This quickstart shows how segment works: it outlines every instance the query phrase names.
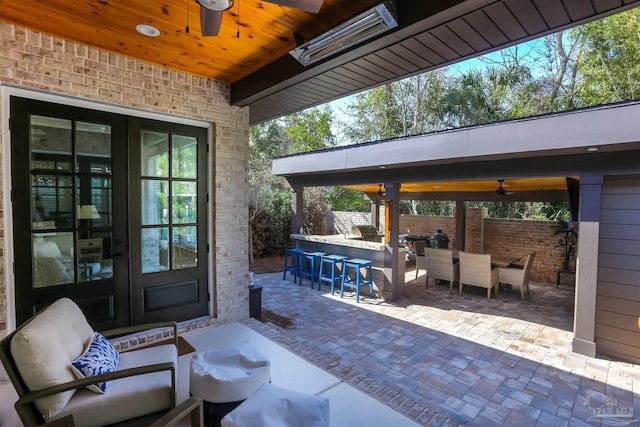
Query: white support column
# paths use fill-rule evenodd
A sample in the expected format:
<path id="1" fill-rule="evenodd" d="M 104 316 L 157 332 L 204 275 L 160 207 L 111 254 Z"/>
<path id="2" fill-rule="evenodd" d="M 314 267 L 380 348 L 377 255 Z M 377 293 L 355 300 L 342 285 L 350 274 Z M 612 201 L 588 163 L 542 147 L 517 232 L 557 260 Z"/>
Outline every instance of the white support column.
<path id="1" fill-rule="evenodd" d="M 572 348 L 574 352 L 593 357 L 596 353 L 595 336 L 595 319 L 597 292 L 600 215 L 601 205 L 601 190 L 604 177 L 600 174 L 589 174 L 580 176 L 579 219 L 575 295 L 574 336 Z"/>

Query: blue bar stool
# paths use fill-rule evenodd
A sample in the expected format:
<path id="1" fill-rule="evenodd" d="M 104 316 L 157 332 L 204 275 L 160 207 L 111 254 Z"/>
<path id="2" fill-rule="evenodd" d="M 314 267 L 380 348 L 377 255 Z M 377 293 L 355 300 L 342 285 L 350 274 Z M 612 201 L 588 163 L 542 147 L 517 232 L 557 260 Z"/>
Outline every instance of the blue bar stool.
<path id="1" fill-rule="evenodd" d="M 314 289 L 314 282 L 317 278 L 319 281 L 320 269 L 320 261 L 322 256 L 327 254 L 324 252 L 304 252 L 302 255 L 302 263 L 300 271 L 300 280 L 299 285 L 303 284 L 302 283 L 302 278 L 307 277 L 311 282 L 311 288 Z"/>
<path id="2" fill-rule="evenodd" d="M 334 295 L 335 286 L 336 282 L 342 280 L 342 273 L 339 271 L 338 266 L 342 266 L 343 262 L 347 257 L 339 255 L 326 255 L 321 257 L 319 281 L 319 287 L 318 289 L 320 292 L 323 281 L 327 282 L 331 284 L 331 294 Z"/>
<path id="3" fill-rule="evenodd" d="M 287 279 L 286 278 L 287 272 L 291 272 L 294 277 L 294 285 L 298 277 L 300 277 L 300 270 L 302 263 L 302 255 L 305 251 L 299 248 L 295 248 L 293 249 L 286 249 L 285 252 L 284 264 L 283 275 L 283 280 Z"/>
<path id="4" fill-rule="evenodd" d="M 360 287 L 367 286 L 369 287 L 370 294 L 375 300 L 375 294 L 373 289 L 372 274 L 372 260 L 356 259 L 349 259 L 344 261 L 343 267 L 341 287 L 340 297 L 343 298 L 344 288 L 346 287 L 355 289 L 356 295 L 356 302 L 359 303 Z M 361 269 L 365 268 L 367 272 L 366 278 L 362 276 Z M 349 279 L 349 268 L 353 269 L 353 278 Z"/>

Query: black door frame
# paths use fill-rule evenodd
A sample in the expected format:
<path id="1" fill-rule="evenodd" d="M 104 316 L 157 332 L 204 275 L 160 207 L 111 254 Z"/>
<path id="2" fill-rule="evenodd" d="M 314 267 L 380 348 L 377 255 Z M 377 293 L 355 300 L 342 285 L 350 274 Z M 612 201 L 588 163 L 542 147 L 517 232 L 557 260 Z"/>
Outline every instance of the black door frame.
<path id="1" fill-rule="evenodd" d="M 184 125 L 131 117 L 129 126 L 130 156 L 129 171 L 130 223 L 130 234 L 129 238 L 131 251 L 130 264 L 131 320 L 133 324 L 138 324 L 169 320 L 183 321 L 208 314 L 209 297 L 208 270 L 209 247 L 208 240 L 208 195 L 207 178 L 208 172 L 207 161 L 208 143 L 206 130 Z M 142 239 L 134 237 L 135 233 L 140 233 L 143 228 L 140 209 L 141 193 L 141 168 L 140 135 L 143 130 L 171 135 L 194 136 L 197 140 L 197 181 L 198 185 L 197 222 L 198 226 L 197 241 L 197 267 L 143 274 L 141 255 L 143 251 L 142 246 Z M 175 242 L 171 241 L 169 245 L 169 253 Z"/>
<path id="2" fill-rule="evenodd" d="M 207 143 L 210 143 L 215 133 L 215 124 L 210 122 L 148 111 L 141 111 L 124 106 L 109 104 L 26 88 L 5 86 L 0 89 L 7 108 L 12 98 L 18 98 L 39 103 L 51 103 L 65 106 L 71 108 L 85 109 L 92 112 L 104 112 L 130 118 L 146 118 L 173 124 L 180 124 L 202 129 L 206 134 Z M 6 242 L 9 246 L 5 255 L 8 268 L 6 276 L 7 316 L 7 326 L 10 330 L 15 328 L 19 322 L 17 318 L 18 305 L 22 303 L 21 299 L 17 298 L 18 288 L 14 271 L 20 263 L 20 255 L 12 252 L 12 243 L 20 237 L 13 232 L 13 224 L 17 221 L 19 214 L 14 214 L 9 202 L 10 196 L 8 190 L 6 196 L 7 202 L 5 216 L 5 230 L 7 231 Z M 215 262 L 213 253 L 206 254 L 207 294 L 211 294 L 211 300 L 206 305 L 209 316 L 215 314 L 215 303 L 214 294 Z M 207 151 L 206 160 L 207 169 L 205 181 L 201 183 L 207 188 L 207 195 L 213 189 L 213 176 L 211 153 Z M 203 222 L 208 229 L 205 244 L 208 249 L 213 238 L 213 221 L 209 214 L 208 207 Z M 5 159 L 11 158 L 13 141 L 7 137 L 4 146 Z M 9 109 L 3 107 L 3 121 L 11 130 L 14 117 L 9 117 Z M 5 189 L 10 185 L 14 191 L 16 182 L 11 178 L 5 181 Z M 127 180 L 126 174 L 120 177 L 113 177 Z M 124 256 L 124 262 L 128 263 L 128 258 Z"/>
<path id="3" fill-rule="evenodd" d="M 32 277 L 33 257 L 30 234 L 31 230 L 31 184 L 30 115 L 36 115 L 78 121 L 105 123 L 111 126 L 112 149 L 111 156 L 112 176 L 112 188 L 127 188 L 126 172 L 127 152 L 114 146 L 120 141 L 126 144 L 126 117 L 98 110 L 89 110 L 71 106 L 24 98 L 11 97 L 11 141 L 12 189 L 14 252 L 15 295 L 16 319 L 17 325 L 22 324 L 38 311 L 62 296 L 72 298 L 81 308 L 94 328 L 101 329 L 123 326 L 130 323 L 128 295 L 124 286 L 128 281 L 125 257 L 113 259 L 114 277 L 89 283 L 81 282 L 33 289 Z M 111 228 L 114 242 L 121 242 L 113 247 L 113 252 L 121 252 L 127 248 L 126 198 L 113 197 L 112 211 L 114 220 Z M 77 230 L 74 224 L 66 228 L 56 229 L 61 232 L 73 232 Z M 78 253 L 74 250 L 73 266 L 77 265 Z M 55 174 L 55 170 L 42 173 Z M 72 188 L 75 195 L 75 182 Z M 16 236 L 27 236 L 20 239 Z"/>

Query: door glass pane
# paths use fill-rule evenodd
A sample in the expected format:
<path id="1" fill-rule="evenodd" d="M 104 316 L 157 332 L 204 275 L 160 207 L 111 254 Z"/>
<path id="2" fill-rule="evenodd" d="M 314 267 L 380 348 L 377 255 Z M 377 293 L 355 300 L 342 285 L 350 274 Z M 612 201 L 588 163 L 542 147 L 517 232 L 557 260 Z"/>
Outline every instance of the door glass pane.
<path id="1" fill-rule="evenodd" d="M 113 277 L 113 260 L 111 257 L 114 252 L 113 241 L 113 234 L 111 228 L 105 228 L 101 231 L 94 229 L 91 234 L 91 238 L 86 240 L 79 240 L 78 244 L 80 263 L 80 268 L 87 280 L 98 280 Z"/>
<path id="2" fill-rule="evenodd" d="M 31 172 L 33 272 L 34 287 L 41 287 L 95 280 L 112 277 L 111 260 L 106 256 L 111 253 L 112 195 L 111 158 L 111 127 L 103 124 L 65 120 L 40 116 L 31 116 Z"/>
<path id="3" fill-rule="evenodd" d="M 76 122 L 76 148 L 78 160 L 77 165 L 78 169 L 82 172 L 91 173 L 110 173 L 111 167 L 111 126 L 97 123 Z"/>
<path id="4" fill-rule="evenodd" d="M 169 135 L 165 133 L 154 132 L 150 131 L 141 131 L 142 158 L 141 163 L 142 176 L 155 177 L 169 177 L 168 163 L 169 154 Z"/>
<path id="5" fill-rule="evenodd" d="M 75 282 L 74 272 L 73 237 L 73 232 L 34 232 L 32 236 L 33 270 L 33 279 L 34 287 L 38 288 L 73 283 Z"/>
<path id="6" fill-rule="evenodd" d="M 190 182 L 172 181 L 172 219 L 174 224 L 197 223 L 197 182 Z"/>
<path id="7" fill-rule="evenodd" d="M 196 160 L 197 156 L 197 137 L 174 135 L 172 139 L 172 177 L 177 178 L 197 178 L 197 164 Z"/>
<path id="8" fill-rule="evenodd" d="M 72 157 L 72 121 L 63 119 L 32 115 L 30 121 L 31 169 L 41 170 L 71 171 Z"/>
<path id="9" fill-rule="evenodd" d="M 173 230 L 173 243 L 172 250 L 173 268 L 177 269 L 197 267 L 197 227 L 193 226 L 187 227 L 175 227 Z"/>
<path id="10" fill-rule="evenodd" d="M 142 188 L 142 198 L 141 203 L 143 232 L 143 258 L 142 265 L 143 273 L 197 267 L 197 201 L 198 189 L 197 174 L 198 138 L 191 136 L 176 135 L 150 131 L 142 131 Z M 167 228 L 153 226 L 167 224 Z M 154 179 L 162 176 L 169 179 Z"/>
<path id="11" fill-rule="evenodd" d="M 100 123 L 86 122 L 76 122 L 75 127 L 76 155 L 76 213 L 78 238 L 77 245 L 78 255 L 77 276 L 81 282 L 98 280 L 113 277 L 112 262 L 109 255 L 113 252 L 111 245 L 113 200 L 112 185 L 111 126 Z"/>
<path id="12" fill-rule="evenodd" d="M 70 227 L 73 222 L 72 180 L 71 167 L 73 157 L 72 152 L 72 121 L 68 120 L 35 115 L 31 115 L 30 120 L 30 145 L 31 167 L 32 171 L 31 182 L 32 229 L 52 229 Z"/>
<path id="13" fill-rule="evenodd" d="M 169 233 L 169 229 L 165 227 L 156 227 L 152 228 L 146 228 L 142 230 L 142 266 L 143 274 L 169 270 L 169 243 L 168 239 Z"/>
<path id="14" fill-rule="evenodd" d="M 98 211 L 99 217 L 93 219 L 92 224 L 95 227 L 112 227 L 112 177 L 101 176 L 99 177 L 91 176 L 91 205 L 95 206 L 96 210 Z"/>
<path id="15" fill-rule="evenodd" d="M 71 175 L 43 174 L 36 173 L 32 175 L 31 196 L 32 216 L 32 229 L 44 229 L 69 228 L 73 222 L 73 189 L 71 185 L 72 181 Z"/>
<path id="16" fill-rule="evenodd" d="M 142 179 L 142 224 L 147 225 L 166 224 L 169 222 L 168 203 L 169 191 L 168 193 L 169 181 L 165 180 L 160 180 Z"/>

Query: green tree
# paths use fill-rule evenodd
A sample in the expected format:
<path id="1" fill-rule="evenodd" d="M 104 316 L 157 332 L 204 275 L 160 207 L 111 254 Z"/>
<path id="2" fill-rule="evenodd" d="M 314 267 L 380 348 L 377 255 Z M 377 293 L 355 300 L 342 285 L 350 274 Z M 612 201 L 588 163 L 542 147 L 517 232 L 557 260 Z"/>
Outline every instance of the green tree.
<path id="1" fill-rule="evenodd" d="M 282 205 L 290 206 L 291 196 L 285 189 L 287 184 L 283 178 L 272 175 L 271 170 L 272 158 L 281 154 L 286 150 L 286 139 L 277 121 L 272 121 L 253 126 L 249 130 L 249 223 L 250 227 L 249 242 L 249 255 L 251 262 L 255 256 L 267 255 L 278 252 L 278 245 L 283 242 L 284 226 L 288 237 L 289 226 L 283 218 Z M 290 217 L 290 208 L 286 213 Z"/>
<path id="2" fill-rule="evenodd" d="M 418 75 L 382 86 L 356 95 L 353 102 L 348 108 L 351 118 L 345 130 L 346 137 L 353 143 L 387 139 L 402 136 L 416 135 L 441 129 L 444 122 L 444 114 L 442 107 L 444 101 L 443 97 L 448 84 L 446 70 L 437 70 L 431 72 Z"/>
<path id="3" fill-rule="evenodd" d="M 529 111 L 531 108 L 523 108 L 518 102 L 529 98 L 518 96 L 527 87 L 531 88 L 531 73 L 529 68 L 516 62 L 507 62 L 499 66 L 493 65 L 483 70 L 472 69 L 457 78 L 445 97 L 445 104 L 444 108 L 449 125 L 454 127 L 467 126 L 494 122 L 517 117 L 523 111 Z"/>
<path id="4" fill-rule="evenodd" d="M 249 131 L 249 173 L 250 195 L 249 205 L 250 211 L 250 260 L 255 256 L 279 254 L 289 245 L 291 210 L 291 191 L 285 179 L 271 174 L 272 161 L 274 157 L 327 148 L 335 146 L 335 139 L 331 132 L 333 117 L 332 110 L 327 106 L 306 110 L 284 118 L 252 126 Z M 314 193 L 309 206 L 310 213 L 306 216 L 314 227 L 321 223 L 320 214 L 326 212 L 326 203 Z"/>
<path id="5" fill-rule="evenodd" d="M 366 212 L 370 211 L 371 202 L 365 197 L 363 193 L 353 190 L 340 187 L 325 187 L 325 199 L 328 204 L 332 205 L 332 210 L 337 211 Z"/>
<path id="6" fill-rule="evenodd" d="M 577 58 L 579 71 L 578 96 L 582 105 L 591 105 L 636 99 L 640 98 L 640 8 L 635 8 L 628 11 L 608 17 L 602 20 L 592 22 L 576 28 L 571 33 L 571 37 L 575 40 L 580 40 L 584 45 Z"/>
<path id="7" fill-rule="evenodd" d="M 333 121 L 333 112 L 327 104 L 323 106 L 309 109 L 288 116 L 281 119 L 279 124 L 287 138 L 286 145 L 286 150 L 287 154 L 299 153 L 328 148 L 332 147 L 336 145 L 336 139 L 332 133 L 331 128 Z"/>

